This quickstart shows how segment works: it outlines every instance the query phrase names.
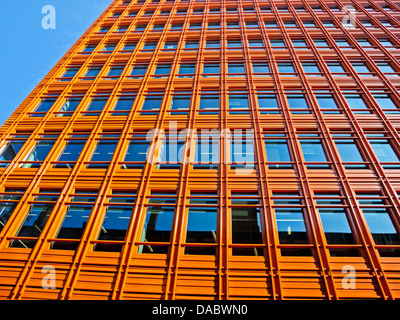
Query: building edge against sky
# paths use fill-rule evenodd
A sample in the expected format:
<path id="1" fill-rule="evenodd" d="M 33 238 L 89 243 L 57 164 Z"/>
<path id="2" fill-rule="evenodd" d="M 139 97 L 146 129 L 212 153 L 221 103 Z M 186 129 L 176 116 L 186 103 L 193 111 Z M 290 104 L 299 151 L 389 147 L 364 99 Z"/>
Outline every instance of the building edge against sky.
<path id="1" fill-rule="evenodd" d="M 394 0 L 335 1 L 302 0 L 294 1 L 175 1 L 171 0 L 141 1 L 115 0 L 42 81 L 0 129 L 0 299 L 390 299 L 400 298 L 400 172 L 399 107 L 400 7 Z"/>

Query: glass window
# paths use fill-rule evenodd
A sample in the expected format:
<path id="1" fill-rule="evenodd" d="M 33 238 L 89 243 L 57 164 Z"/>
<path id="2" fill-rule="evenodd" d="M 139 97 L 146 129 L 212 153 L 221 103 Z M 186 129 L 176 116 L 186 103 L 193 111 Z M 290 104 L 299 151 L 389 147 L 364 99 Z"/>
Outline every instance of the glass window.
<path id="1" fill-rule="evenodd" d="M 201 244 L 216 243 L 217 241 L 217 208 L 210 208 L 190 207 L 188 213 L 188 218 L 186 234 L 186 243 L 203 243 Z M 210 247 L 206 246 L 201 247 L 197 247 L 185 246 L 185 254 L 210 255 L 215 255 L 216 248 L 214 246 Z"/>
<path id="2" fill-rule="evenodd" d="M 94 96 L 91 101 L 87 107 L 85 112 L 84 113 L 85 116 L 99 116 L 101 112 L 104 108 L 108 100 L 109 96 Z"/>
<path id="3" fill-rule="evenodd" d="M 129 169 L 142 168 L 144 165 L 147 159 L 147 154 L 149 146 L 149 142 L 144 140 L 133 140 L 131 141 L 130 141 L 128 149 L 124 160 L 124 165 L 123 163 L 122 168 Z"/>
<path id="4" fill-rule="evenodd" d="M 164 48 L 162 49 L 176 49 L 178 44 L 178 42 L 167 42 L 164 44 Z"/>
<path id="5" fill-rule="evenodd" d="M 141 110 L 146 112 L 142 112 L 142 114 L 151 115 L 157 115 L 161 105 L 161 103 L 163 99 L 163 95 L 152 94 L 146 96 L 143 102 Z"/>
<path id="6" fill-rule="evenodd" d="M 395 113 L 397 114 L 399 110 L 397 106 L 388 94 L 373 94 L 374 99 L 375 99 L 379 106 L 379 107 L 385 111 L 385 113 Z"/>
<path id="7" fill-rule="evenodd" d="M 303 62 L 302 65 L 303 69 L 307 76 L 311 76 L 318 77 L 322 76 L 319 69 L 318 65 L 315 63 Z"/>
<path id="8" fill-rule="evenodd" d="M 44 140 L 37 142 L 35 146 L 26 158 L 21 166 L 21 168 L 38 168 L 42 165 L 41 164 L 46 158 L 53 146 L 55 142 L 54 140 Z"/>
<path id="9" fill-rule="evenodd" d="M 245 70 L 244 64 L 242 63 L 234 63 L 230 62 L 232 63 L 228 63 L 228 76 L 244 76 Z"/>
<path id="10" fill-rule="evenodd" d="M 178 77 L 181 78 L 192 78 L 194 74 L 195 70 L 195 64 L 181 64 L 179 70 Z"/>
<path id="11" fill-rule="evenodd" d="M 264 136 L 264 140 L 266 151 L 268 166 L 271 169 L 291 169 L 293 164 L 287 164 L 287 162 L 291 162 L 291 158 L 287 141 L 286 139 L 282 139 L 282 134 L 285 138 L 285 134 L 266 133 Z"/>
<path id="12" fill-rule="evenodd" d="M 358 94 L 345 94 L 345 96 L 346 100 L 353 112 L 359 114 L 370 113 L 370 111 L 365 111 L 362 109 L 368 109 L 368 108 L 362 97 Z"/>
<path id="13" fill-rule="evenodd" d="M 328 169 L 330 165 L 324 164 L 328 161 L 326 157 L 324 149 L 322 143 L 319 139 L 314 139 L 310 138 L 306 139 L 301 138 L 300 143 L 304 159 L 306 163 L 308 169 Z M 319 162 L 321 164 L 316 164 Z"/>
<path id="14" fill-rule="evenodd" d="M 279 110 L 278 112 L 279 107 L 277 101 L 275 93 L 271 93 L 267 92 L 263 93 L 264 92 L 259 92 L 257 95 L 258 102 L 260 111 L 260 114 L 279 114 Z"/>
<path id="15" fill-rule="evenodd" d="M 328 244 L 356 244 L 356 241 L 350 226 L 346 212 L 345 207 L 339 194 L 323 194 L 317 193 L 315 196 L 318 212 L 320 216 L 324 231 L 326 240 Z"/>
<path id="16" fill-rule="evenodd" d="M 211 130 L 201 130 L 201 133 L 198 133 L 196 140 L 195 149 L 193 168 L 196 169 L 218 169 L 219 159 L 219 148 L 220 144 L 219 137 L 219 133 Z"/>
<path id="17" fill-rule="evenodd" d="M 385 207 L 385 203 L 379 194 L 367 194 L 357 193 L 357 199 L 364 215 L 371 233 L 374 240 L 377 245 L 400 245 L 400 235 L 393 222 L 390 214 L 387 207 Z M 389 251 L 378 250 L 381 254 Z"/>
<path id="18" fill-rule="evenodd" d="M 399 74 L 396 71 L 389 63 L 382 62 L 380 63 L 376 63 L 376 64 L 381 72 L 385 74 L 387 76 L 396 76 Z"/>
<path id="19" fill-rule="evenodd" d="M 293 114 L 301 114 L 310 113 L 310 111 L 308 111 L 308 105 L 306 100 L 303 94 L 288 94 L 286 95 L 290 110 Z"/>
<path id="20" fill-rule="evenodd" d="M 67 68 L 67 69 L 64 74 L 63 74 L 59 80 L 62 81 L 68 81 L 72 79 L 77 73 L 79 71 L 80 67 L 70 67 L 72 68 Z"/>
<path id="21" fill-rule="evenodd" d="M 279 73 L 280 73 L 280 76 L 295 76 L 295 70 L 293 64 L 289 62 L 287 63 L 282 62 L 278 62 L 277 64 Z"/>
<path id="22" fill-rule="evenodd" d="M 171 232 L 172 225 L 174 216 L 174 207 L 156 206 L 152 206 L 147 208 L 146 217 L 141 238 L 142 243 L 139 247 L 138 253 L 148 253 L 155 254 L 160 253 L 164 254 L 168 252 L 168 246 L 153 245 L 152 242 L 163 243 L 169 244 Z"/>
<path id="23" fill-rule="evenodd" d="M 229 106 L 230 114 L 248 114 L 249 105 L 248 98 L 247 94 L 229 94 Z"/>
<path id="24" fill-rule="evenodd" d="M 41 117 L 45 115 L 51 108 L 54 104 L 56 102 L 57 98 L 44 98 L 46 99 L 42 99 L 42 100 L 39 104 L 34 110 L 35 114 L 30 115 L 32 116 L 36 116 Z"/>
<path id="25" fill-rule="evenodd" d="M 333 76 L 347 76 L 346 72 L 343 68 L 341 64 L 342 63 L 337 63 L 329 62 L 331 63 L 327 63 L 328 68 L 330 72 L 331 72 Z"/>
<path id="26" fill-rule="evenodd" d="M 0 150 L 0 168 L 3 168 L 8 166 L 9 164 L 15 157 L 22 148 L 26 141 L 27 140 L 10 140 L 12 141 L 8 141 L 6 145 Z"/>
<path id="27" fill-rule="evenodd" d="M 40 193 L 35 196 L 35 203 L 30 205 L 30 209 L 26 215 L 24 220 L 19 229 L 15 235 L 15 237 L 22 237 L 35 238 L 33 239 L 15 239 L 10 242 L 10 247 L 32 248 L 36 243 L 37 239 L 41 234 L 56 203 L 60 194 L 60 190 L 40 190 Z M 44 201 L 47 203 L 40 203 Z"/>
<path id="28" fill-rule="evenodd" d="M 52 167 L 57 168 L 65 168 L 72 169 L 75 165 L 76 162 L 80 156 L 81 153 L 86 142 L 86 140 L 72 140 L 67 142 L 57 161 L 57 163 Z"/>
<path id="29" fill-rule="evenodd" d="M 269 73 L 270 73 L 269 67 L 267 63 L 259 62 L 254 62 L 252 63 L 254 76 L 264 76 Z"/>
<path id="30" fill-rule="evenodd" d="M 279 49 L 286 48 L 286 45 L 283 39 L 271 39 L 270 42 L 272 48 L 275 49 Z"/>
<path id="31" fill-rule="evenodd" d="M 332 94 L 316 93 L 315 96 L 317 100 L 319 106 L 322 111 L 323 114 L 337 114 L 341 111 L 337 111 L 338 107 L 336 102 Z"/>
<path id="32" fill-rule="evenodd" d="M 389 162 L 396 163 L 400 160 L 398 156 L 394 150 L 391 144 L 388 140 L 382 139 L 369 139 L 369 143 L 370 143 L 372 147 L 374 152 L 378 158 L 380 162 Z M 397 165 L 396 168 L 398 167 Z"/>
<path id="33" fill-rule="evenodd" d="M 73 204 L 68 206 L 66 213 L 65 213 L 63 221 L 55 237 L 57 239 L 67 239 L 76 240 L 80 239 L 83 233 L 86 224 L 92 210 L 92 205 L 77 205 Z M 54 241 L 52 245 L 52 249 L 56 249 L 75 250 L 77 247 L 79 242 L 64 242 Z"/>
<path id="34" fill-rule="evenodd" d="M 129 115 L 129 111 L 130 111 L 132 107 L 136 97 L 135 93 L 127 93 L 121 96 L 120 96 L 114 106 L 112 113 L 114 115 Z"/>
<path id="35" fill-rule="evenodd" d="M 365 164 L 361 164 L 364 160 L 361 154 L 357 145 L 353 139 L 348 139 L 336 137 L 333 134 L 336 147 L 344 164 L 345 168 L 352 169 L 360 169 L 365 168 Z M 360 164 L 353 164 L 358 163 Z"/>
<path id="36" fill-rule="evenodd" d="M 125 238 L 133 208 L 132 206 L 108 206 L 104 217 L 103 222 L 98 235 L 97 240 L 114 241 L 123 241 Z M 93 246 L 95 251 L 100 251 L 119 252 L 122 248 L 122 244 L 115 244 L 97 243 Z"/>
<path id="37" fill-rule="evenodd" d="M 103 169 L 108 168 L 109 165 L 114 153 L 118 140 L 110 139 L 112 140 L 106 139 L 108 140 L 99 140 L 90 160 L 91 163 L 87 165 L 87 168 L 92 168 Z M 103 135 L 103 137 L 108 137 L 104 135 Z"/>
<path id="38" fill-rule="evenodd" d="M 203 77 L 218 77 L 220 73 L 220 65 L 217 63 L 205 63 L 203 67 Z"/>
<path id="39" fill-rule="evenodd" d="M 15 209 L 19 203 L 25 191 L 24 189 L 20 189 L 8 188 L 6 186 L 3 193 L 1 193 L 0 198 L 0 231 L 3 229 L 6 224 L 13 213 Z"/>
<path id="40" fill-rule="evenodd" d="M 199 110 L 200 114 L 218 114 L 219 112 L 219 95 L 217 94 L 201 94 L 200 99 Z"/>
<path id="41" fill-rule="evenodd" d="M 168 77 L 169 73 L 170 73 L 171 65 L 169 64 L 160 64 L 159 66 L 158 64 L 154 72 L 154 78 L 164 78 Z"/>
<path id="42" fill-rule="evenodd" d="M 170 111 L 172 111 L 170 114 L 180 115 L 187 114 L 190 106 L 191 95 L 174 95 L 172 98 L 170 106 Z"/>
<path id="43" fill-rule="evenodd" d="M 96 78 L 100 71 L 101 71 L 102 67 L 90 67 L 87 72 L 82 79 L 83 80 L 94 80 Z"/>
<path id="44" fill-rule="evenodd" d="M 135 65 L 131 72 L 131 78 L 136 79 L 142 79 L 145 74 L 147 70 L 148 66 L 146 65 Z"/>
<path id="45" fill-rule="evenodd" d="M 273 204 L 279 239 L 280 244 L 308 244 L 309 242 L 308 236 L 303 214 L 303 210 L 301 206 L 301 201 L 298 194 L 294 193 L 279 193 L 273 192 Z M 309 248 L 294 248 L 286 247 L 281 249 L 281 254 L 285 256 L 289 255 L 294 256 L 311 255 L 311 252 Z"/>
<path id="46" fill-rule="evenodd" d="M 231 169 L 254 169 L 254 152 L 253 137 L 247 134 L 248 133 L 243 134 L 243 133 L 238 134 L 235 129 L 230 142 L 230 148 L 231 152 L 230 156 L 231 164 Z"/>

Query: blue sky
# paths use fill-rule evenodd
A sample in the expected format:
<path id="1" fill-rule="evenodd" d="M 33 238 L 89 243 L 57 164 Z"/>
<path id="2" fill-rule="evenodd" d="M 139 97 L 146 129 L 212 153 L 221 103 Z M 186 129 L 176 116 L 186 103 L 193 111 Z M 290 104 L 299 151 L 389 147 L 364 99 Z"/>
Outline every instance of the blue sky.
<path id="1" fill-rule="evenodd" d="M 2 41 L 2 50 L 0 50 L 0 125 L 2 125 L 13 112 L 68 50 L 112 2 L 112 0 L 19 0 L 17 1 L 2 1 L 0 8 L 0 34 Z M 42 29 L 42 20 L 45 16 L 42 12 L 42 8 L 46 5 L 53 5 L 56 10 L 56 30 Z"/>

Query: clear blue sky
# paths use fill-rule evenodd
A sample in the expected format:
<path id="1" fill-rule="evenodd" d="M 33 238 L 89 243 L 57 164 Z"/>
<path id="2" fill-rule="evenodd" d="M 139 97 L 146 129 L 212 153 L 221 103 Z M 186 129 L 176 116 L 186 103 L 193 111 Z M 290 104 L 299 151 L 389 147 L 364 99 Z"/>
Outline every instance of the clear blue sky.
<path id="1" fill-rule="evenodd" d="M 0 127 L 12 113 L 68 50 L 112 2 L 112 0 L 19 0 L 17 1 L 1 1 L 0 10 L 0 35 L 2 42 L 0 54 Z M 42 28 L 42 20 L 45 16 L 42 12 L 42 8 L 46 5 L 53 5 L 56 10 L 56 30 L 46 30 Z"/>

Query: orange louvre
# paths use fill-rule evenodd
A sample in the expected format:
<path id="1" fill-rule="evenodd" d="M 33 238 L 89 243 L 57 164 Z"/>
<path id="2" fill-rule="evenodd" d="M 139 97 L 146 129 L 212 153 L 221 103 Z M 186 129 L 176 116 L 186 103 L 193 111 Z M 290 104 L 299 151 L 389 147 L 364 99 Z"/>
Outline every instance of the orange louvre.
<path id="1" fill-rule="evenodd" d="M 261 1 L 165 0 L 155 1 L 115 0 L 110 6 L 58 63 L 0 129 L 0 299 L 276 299 L 400 299 L 400 146 L 399 142 L 400 80 L 399 4 L 389 0 L 340 1 L 336 0 Z"/>

